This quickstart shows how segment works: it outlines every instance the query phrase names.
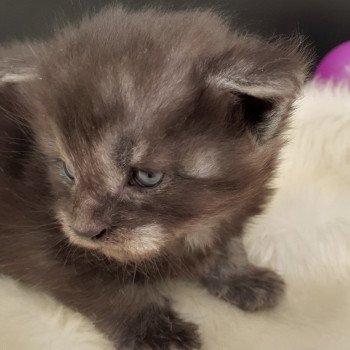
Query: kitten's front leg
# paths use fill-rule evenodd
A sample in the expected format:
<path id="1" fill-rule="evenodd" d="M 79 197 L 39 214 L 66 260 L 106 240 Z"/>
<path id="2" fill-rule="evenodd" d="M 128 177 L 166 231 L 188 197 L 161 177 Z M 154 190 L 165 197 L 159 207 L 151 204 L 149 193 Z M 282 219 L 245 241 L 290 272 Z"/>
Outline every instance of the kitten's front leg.
<path id="1" fill-rule="evenodd" d="M 39 289 L 51 295 L 70 308 L 84 315 L 94 323 L 98 330 L 105 334 L 118 350 L 191 350 L 200 348 L 200 342 L 195 325 L 182 319 L 172 308 L 168 301 L 149 280 L 134 282 L 134 277 L 123 273 L 124 269 L 120 271 L 114 269 L 114 264 L 109 264 L 102 262 L 99 267 L 99 258 L 94 262 L 94 256 L 86 256 L 87 252 L 83 251 L 80 256 L 77 249 L 72 262 L 65 259 L 47 260 L 47 249 L 35 250 L 38 254 L 27 255 L 26 265 L 20 265 L 21 260 L 12 259 L 4 254 L 9 251 L 0 249 L 0 271 L 28 285 L 35 286 Z M 12 260 L 17 263 L 5 263 Z M 31 265 L 31 269 L 22 267 Z M 12 250 L 14 254 L 18 254 L 16 250 Z M 8 260 L 1 260 L 7 256 Z M 40 265 L 38 261 L 45 261 Z"/>
<path id="2" fill-rule="evenodd" d="M 233 304 L 246 311 L 255 311 L 267 309 L 276 306 L 284 294 L 285 284 L 280 276 L 271 270 L 265 268 L 257 267 L 249 263 L 243 245 L 241 238 L 234 238 L 226 249 L 209 263 L 201 277 L 202 284 L 208 289 L 210 293 L 224 300 Z"/>
<path id="3" fill-rule="evenodd" d="M 110 339 L 118 350 L 192 350 L 201 348 L 196 325 L 185 321 L 173 310 L 168 300 L 153 286 L 147 283 L 143 284 L 126 283 L 121 285 L 110 278 L 104 280 L 103 276 L 93 276 L 89 274 L 89 280 L 85 280 L 84 276 L 77 276 L 72 283 L 75 289 L 63 289 L 51 290 L 56 298 L 62 301 L 67 305 L 92 319 L 98 329 Z"/>

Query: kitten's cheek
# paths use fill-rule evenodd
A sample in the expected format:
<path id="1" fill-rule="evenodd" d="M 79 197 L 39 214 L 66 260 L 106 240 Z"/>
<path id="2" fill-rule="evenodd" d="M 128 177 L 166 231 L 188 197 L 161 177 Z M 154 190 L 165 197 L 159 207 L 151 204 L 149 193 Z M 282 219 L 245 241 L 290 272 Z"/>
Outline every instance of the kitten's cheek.
<path id="1" fill-rule="evenodd" d="M 148 225 L 142 226 L 136 228 L 133 232 L 131 243 L 129 249 L 133 252 L 143 254 L 141 253 L 148 254 L 146 253 L 158 252 L 162 248 L 165 243 L 164 241 L 165 233 L 163 227 L 157 224 L 152 224 Z"/>
<path id="2" fill-rule="evenodd" d="M 102 250 L 105 254 L 120 261 L 139 261 L 154 257 L 160 254 L 166 244 L 165 233 L 163 227 L 157 224 L 152 224 L 148 225 L 140 226 L 134 229 L 121 239 L 121 235 L 117 235 L 115 239 L 111 238 L 110 242 L 103 245 Z"/>

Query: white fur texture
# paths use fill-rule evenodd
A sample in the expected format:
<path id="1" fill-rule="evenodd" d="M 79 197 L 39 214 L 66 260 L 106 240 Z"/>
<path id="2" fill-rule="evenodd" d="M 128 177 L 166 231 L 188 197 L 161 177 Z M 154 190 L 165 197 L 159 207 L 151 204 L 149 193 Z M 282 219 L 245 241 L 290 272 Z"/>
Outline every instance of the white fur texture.
<path id="1" fill-rule="evenodd" d="M 275 183 L 279 190 L 263 215 L 251 222 L 247 229 L 245 241 L 250 259 L 257 264 L 271 267 L 283 274 L 288 284 L 287 294 L 280 306 L 271 311 L 254 314 L 245 313 L 210 296 L 203 289 L 182 282 L 164 289 L 175 299 L 176 308 L 187 318 L 199 324 L 204 343 L 203 350 L 350 350 L 350 119 L 350 93 L 346 88 L 318 87 L 311 85 L 306 88 L 304 97 L 299 101 L 290 135 L 291 141 L 282 155 L 283 160 Z M 0 283 L 0 350 L 110 350 L 111 346 L 96 332 L 88 321 L 40 293 L 31 291 L 7 278 L 1 278 Z"/>

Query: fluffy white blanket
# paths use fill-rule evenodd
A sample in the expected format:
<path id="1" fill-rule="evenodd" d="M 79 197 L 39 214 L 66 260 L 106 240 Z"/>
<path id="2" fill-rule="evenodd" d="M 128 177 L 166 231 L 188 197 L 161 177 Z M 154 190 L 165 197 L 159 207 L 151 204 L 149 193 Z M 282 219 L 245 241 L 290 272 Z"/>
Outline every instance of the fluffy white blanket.
<path id="1" fill-rule="evenodd" d="M 273 310 L 254 314 L 245 313 L 210 296 L 201 288 L 181 283 L 165 288 L 175 301 L 176 308 L 187 318 L 199 324 L 204 343 L 203 350 L 350 350 L 350 126 L 350 92 L 347 88 L 317 87 L 311 84 L 304 90 L 304 96 L 297 104 L 293 127 L 289 132 L 291 141 L 284 151 L 280 169 L 276 182 L 279 191 L 265 213 L 251 222 L 246 232 L 245 241 L 251 260 L 257 264 L 272 267 L 284 276 L 288 284 L 288 292 L 280 306 Z M 111 346 L 94 328 L 87 320 L 44 295 L 32 291 L 3 276 L 0 280 L 0 350 L 110 350 Z"/>

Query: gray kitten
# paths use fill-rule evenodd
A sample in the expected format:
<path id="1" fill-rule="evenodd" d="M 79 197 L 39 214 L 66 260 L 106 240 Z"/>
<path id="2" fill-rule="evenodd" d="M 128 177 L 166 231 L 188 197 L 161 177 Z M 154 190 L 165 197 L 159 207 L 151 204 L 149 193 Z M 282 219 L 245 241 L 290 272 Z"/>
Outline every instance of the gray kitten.
<path id="1" fill-rule="evenodd" d="M 284 282 L 275 272 L 252 266 L 247 260 L 240 237 L 247 220 L 261 211 L 269 196 L 268 184 L 274 171 L 291 107 L 304 80 L 308 60 L 295 42 L 266 42 L 256 37 L 235 33 L 215 14 L 208 11 L 164 12 L 149 10 L 131 13 L 119 8 L 110 8 L 60 32 L 47 42 L 17 45 L 0 49 L 0 239 L 0 271 L 32 286 L 42 289 L 73 309 L 87 316 L 120 349 L 193 349 L 201 347 L 196 326 L 181 319 L 172 308 L 169 301 L 157 290 L 157 282 L 182 277 L 199 281 L 213 294 L 245 310 L 253 311 L 273 307 L 283 294 Z"/>

